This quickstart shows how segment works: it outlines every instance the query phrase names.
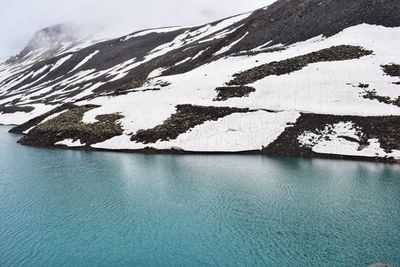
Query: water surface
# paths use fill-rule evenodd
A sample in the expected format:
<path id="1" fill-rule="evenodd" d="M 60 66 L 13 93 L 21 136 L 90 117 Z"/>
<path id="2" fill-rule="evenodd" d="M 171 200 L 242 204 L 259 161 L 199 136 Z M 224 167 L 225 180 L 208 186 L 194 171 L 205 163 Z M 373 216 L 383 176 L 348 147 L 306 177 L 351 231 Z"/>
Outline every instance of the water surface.
<path id="1" fill-rule="evenodd" d="M 384 262 L 400 267 L 400 166 L 361 162 L 262 157 L 258 156 L 204 156 L 142 155 L 38 149 L 16 145 L 18 136 L 7 133 L 8 127 L 0 127 L 0 266 L 198 266 L 205 265 L 228 266 L 366 266 L 371 263 Z"/>

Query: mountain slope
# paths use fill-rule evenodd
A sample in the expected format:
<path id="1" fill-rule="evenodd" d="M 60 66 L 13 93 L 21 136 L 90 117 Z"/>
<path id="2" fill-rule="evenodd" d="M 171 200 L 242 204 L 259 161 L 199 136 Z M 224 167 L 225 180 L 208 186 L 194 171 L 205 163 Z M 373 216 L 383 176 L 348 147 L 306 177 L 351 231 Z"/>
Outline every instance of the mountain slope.
<path id="1" fill-rule="evenodd" d="M 266 8 L 196 27 L 176 27 L 147 30 L 54 55 L 24 66 L 24 60 L 4 65 L 0 77 L 0 122 L 21 124 L 12 131 L 27 134 L 20 140 L 22 144 L 40 146 L 62 146 L 98 149 L 153 151 L 160 150 L 195 152 L 240 152 L 249 151 L 268 154 L 322 157 L 347 157 L 387 160 L 400 160 L 400 79 L 400 50 L 400 2 L 384 0 L 326 1 L 298 0 L 279 0 Z M 17 71 L 10 72 L 11 67 L 26 66 Z"/>

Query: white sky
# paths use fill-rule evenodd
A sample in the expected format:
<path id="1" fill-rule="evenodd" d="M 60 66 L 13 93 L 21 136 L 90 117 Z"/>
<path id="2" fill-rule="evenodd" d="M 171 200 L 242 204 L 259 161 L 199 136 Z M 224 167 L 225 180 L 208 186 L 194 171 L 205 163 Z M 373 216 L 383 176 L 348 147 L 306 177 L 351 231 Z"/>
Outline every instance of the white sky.
<path id="1" fill-rule="evenodd" d="M 48 26 L 65 22 L 73 22 L 79 24 L 89 24 L 105 28 L 117 36 L 146 28 L 177 25 L 187 25 L 204 23 L 260 8 L 269 5 L 274 0 L 66 0 L 0 0 L 0 60 L 17 53 L 24 47 L 34 32 Z"/>

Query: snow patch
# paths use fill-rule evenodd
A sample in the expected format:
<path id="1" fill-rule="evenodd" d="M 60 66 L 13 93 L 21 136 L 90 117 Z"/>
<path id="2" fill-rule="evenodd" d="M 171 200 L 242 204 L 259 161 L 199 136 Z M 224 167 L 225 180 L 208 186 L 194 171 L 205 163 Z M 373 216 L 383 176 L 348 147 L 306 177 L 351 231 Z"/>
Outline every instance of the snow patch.
<path id="1" fill-rule="evenodd" d="M 361 131 L 355 127 L 353 123 L 349 122 L 341 122 L 333 125 L 327 125 L 324 130 L 315 133 L 313 132 L 305 132 L 297 138 L 302 146 L 311 148 L 313 152 L 323 154 L 328 154 L 352 156 L 365 157 L 370 157 L 389 158 L 400 159 L 400 150 L 393 150 L 390 152 L 386 152 L 381 146 L 378 139 L 368 139 L 368 145 L 362 146 L 359 145 Z"/>
<path id="2" fill-rule="evenodd" d="M 55 143 L 55 145 L 62 145 L 70 147 L 81 147 L 86 145 L 84 144 L 82 144 L 80 140 L 73 141 L 75 140 L 71 139 L 65 139 L 65 140 Z"/>
<path id="3" fill-rule="evenodd" d="M 86 57 L 78 64 L 71 70 L 71 72 L 79 68 L 85 64 L 98 53 L 101 51 L 97 50 L 96 51 L 92 53 Z"/>
<path id="4" fill-rule="evenodd" d="M 229 45 L 225 47 L 222 48 L 222 49 L 215 53 L 215 55 L 219 55 L 227 52 L 230 50 L 237 44 L 242 40 L 248 35 L 248 32 L 246 32 L 243 36 Z"/>

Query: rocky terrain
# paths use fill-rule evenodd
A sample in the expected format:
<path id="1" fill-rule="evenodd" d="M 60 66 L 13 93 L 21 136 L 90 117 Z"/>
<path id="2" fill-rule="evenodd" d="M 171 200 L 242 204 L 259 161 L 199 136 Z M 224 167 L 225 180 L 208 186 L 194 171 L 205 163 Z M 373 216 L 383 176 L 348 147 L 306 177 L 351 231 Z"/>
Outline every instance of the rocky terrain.
<path id="1" fill-rule="evenodd" d="M 74 107 L 53 118 L 43 121 L 37 126 L 30 130 L 28 135 L 22 138 L 19 142 L 25 145 L 32 145 L 46 147 L 55 145 L 59 142 L 66 140 L 71 140 L 73 143 L 77 141 L 81 142 L 87 146 L 98 143 L 119 135 L 123 135 L 123 130 L 121 126 L 117 121 L 123 117 L 118 114 L 110 114 L 98 115 L 96 118 L 97 122 L 87 124 L 82 122 L 82 118 L 85 112 L 96 107 L 96 106 L 85 105 L 85 106 Z"/>
<path id="2" fill-rule="evenodd" d="M 140 31 L 115 39 L 96 41 L 65 25 L 57 25 L 39 31 L 21 52 L 0 65 L 0 123 L 18 125 L 10 131 L 26 135 L 19 142 L 25 145 L 48 147 L 64 147 L 101 150 L 203 153 L 225 152 L 236 153 L 246 152 L 288 156 L 347 158 L 386 161 L 400 161 L 400 86 L 400 14 L 400 2 L 388 0 L 279 0 L 268 6 L 258 10 L 199 26 L 159 28 Z"/>

